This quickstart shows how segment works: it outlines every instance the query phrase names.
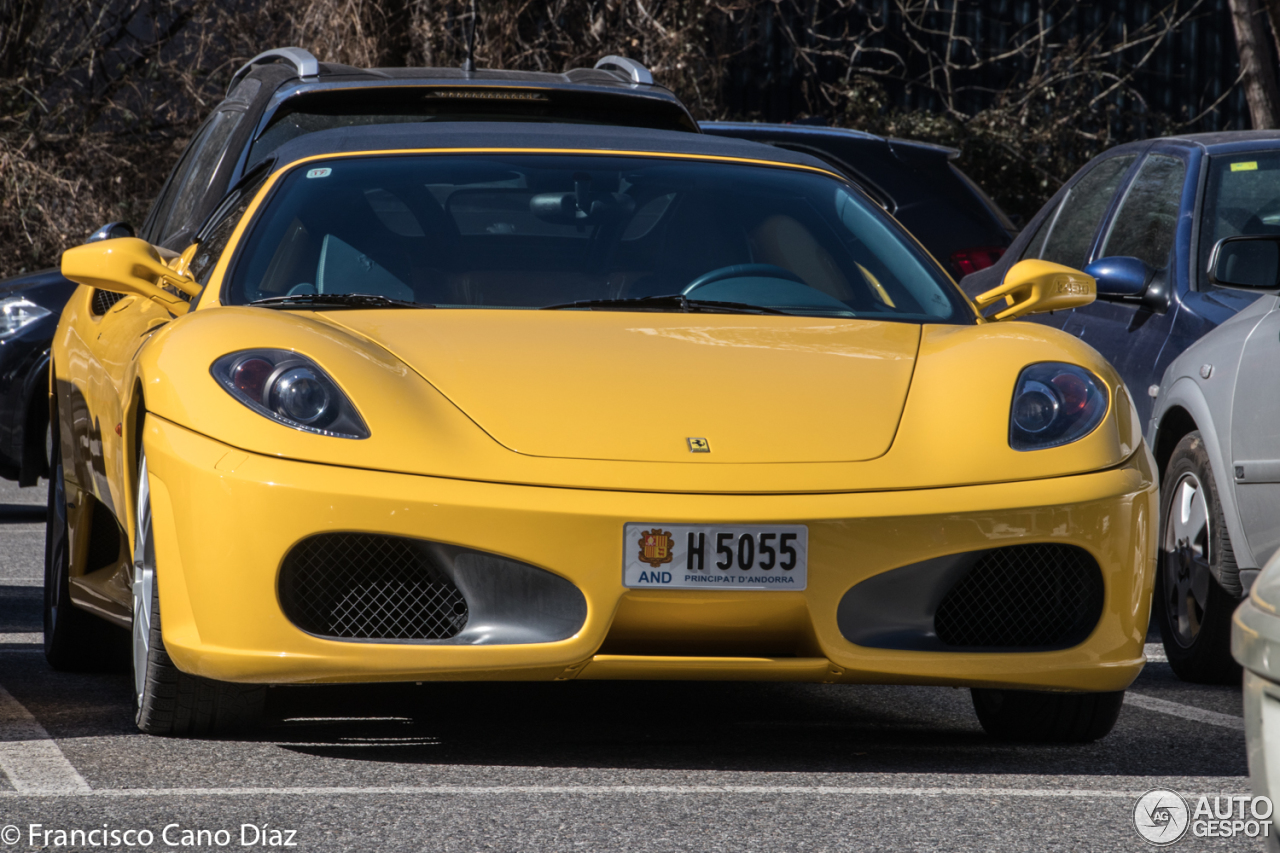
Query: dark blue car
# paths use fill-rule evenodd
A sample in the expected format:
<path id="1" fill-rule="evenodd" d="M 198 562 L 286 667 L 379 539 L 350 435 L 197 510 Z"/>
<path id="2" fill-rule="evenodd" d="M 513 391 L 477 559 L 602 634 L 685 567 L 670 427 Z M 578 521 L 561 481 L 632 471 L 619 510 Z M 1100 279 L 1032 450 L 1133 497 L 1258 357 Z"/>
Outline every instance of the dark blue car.
<path id="1" fill-rule="evenodd" d="M 1104 355 L 1125 379 L 1145 427 L 1152 409 L 1152 397 L 1168 364 L 1192 343 L 1251 303 L 1257 296 L 1210 285 L 1207 272 L 1210 253 L 1220 239 L 1238 235 L 1280 234 L 1280 167 L 1270 158 L 1242 159 L 1242 155 L 1280 150 L 1280 131 L 1245 131 L 1170 137 L 1119 145 L 1089 162 L 1042 208 L 996 265 L 963 278 L 961 286 L 971 297 L 998 285 L 1013 263 L 1035 257 L 1086 270 L 1097 278 L 1098 300 L 1086 307 L 1027 318 L 1076 334 Z M 1162 439 L 1154 449 L 1161 471 L 1181 436 L 1162 428 Z"/>

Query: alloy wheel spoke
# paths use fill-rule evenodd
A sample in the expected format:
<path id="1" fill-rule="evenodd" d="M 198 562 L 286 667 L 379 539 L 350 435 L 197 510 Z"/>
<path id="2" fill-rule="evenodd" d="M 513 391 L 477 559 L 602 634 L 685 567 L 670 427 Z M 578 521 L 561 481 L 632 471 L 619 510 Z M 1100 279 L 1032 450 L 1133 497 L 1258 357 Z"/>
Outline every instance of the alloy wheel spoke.
<path id="1" fill-rule="evenodd" d="M 150 647 L 151 612 L 154 577 L 151 532 L 151 521 L 146 457 L 143 456 L 139 468 L 139 484 L 137 496 L 132 588 L 133 596 L 133 665 L 136 695 L 140 706 L 143 698 Z"/>
<path id="2" fill-rule="evenodd" d="M 1207 561 L 1199 558 L 1194 558 L 1190 561 L 1191 565 L 1188 581 L 1188 585 L 1196 603 L 1202 611 L 1207 608 L 1207 600 L 1211 575 Z"/>
<path id="3" fill-rule="evenodd" d="M 1171 521 L 1176 541 L 1179 545 L 1185 544 L 1198 548 L 1202 537 L 1206 537 L 1208 524 L 1208 515 L 1203 490 L 1193 478 L 1186 478 L 1179 486 L 1178 493 L 1175 499 Z"/>
<path id="4" fill-rule="evenodd" d="M 1190 574 L 1180 572 L 1175 577 L 1176 600 L 1179 602 L 1185 602 L 1191 592 L 1192 584 L 1192 579 Z"/>
<path id="5" fill-rule="evenodd" d="M 1162 551 L 1164 581 L 1170 619 L 1180 646 L 1189 646 L 1195 642 L 1201 630 L 1210 587 L 1209 552 L 1210 532 L 1209 501 L 1202 484 L 1193 473 L 1185 473 L 1176 486 L 1168 510 Z"/>

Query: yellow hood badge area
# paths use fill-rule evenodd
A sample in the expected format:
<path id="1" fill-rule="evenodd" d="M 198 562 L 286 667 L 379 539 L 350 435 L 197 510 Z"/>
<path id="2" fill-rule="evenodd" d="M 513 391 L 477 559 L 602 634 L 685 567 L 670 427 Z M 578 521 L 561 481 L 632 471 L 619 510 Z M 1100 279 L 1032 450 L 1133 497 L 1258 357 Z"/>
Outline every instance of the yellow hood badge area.
<path id="1" fill-rule="evenodd" d="M 706 438 L 694 437 L 689 437 L 687 440 L 690 452 L 697 453 L 707 453 L 711 452 L 709 442 Z"/>

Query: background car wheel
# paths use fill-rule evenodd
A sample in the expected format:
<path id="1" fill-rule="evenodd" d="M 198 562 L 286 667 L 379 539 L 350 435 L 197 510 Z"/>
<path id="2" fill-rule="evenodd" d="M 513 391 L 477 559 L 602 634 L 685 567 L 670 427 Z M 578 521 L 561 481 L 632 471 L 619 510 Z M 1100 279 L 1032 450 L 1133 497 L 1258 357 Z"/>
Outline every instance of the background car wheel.
<path id="1" fill-rule="evenodd" d="M 1003 740 L 1043 743 L 1086 743 L 1105 737 L 1114 726 L 1123 703 L 1124 691 L 1100 693 L 1063 693 L 973 688 L 971 692 L 976 713 L 984 730 L 993 737 Z"/>
<path id="2" fill-rule="evenodd" d="M 117 667 L 122 663 L 121 649 L 125 648 L 123 630 L 73 606 L 70 597 L 69 570 L 69 544 L 64 472 L 59 449 L 55 444 L 51 452 L 52 463 L 49 481 L 46 532 L 43 615 L 44 649 L 46 660 L 55 670 L 68 671 L 96 670 Z"/>
<path id="3" fill-rule="evenodd" d="M 1242 596 L 1239 574 L 1207 453 L 1199 432 L 1188 433 L 1177 445 L 1165 470 L 1161 491 L 1161 537 L 1153 610 L 1171 668 L 1182 680 L 1199 683 L 1240 683 L 1241 670 L 1230 654 L 1231 617 Z"/>
<path id="4" fill-rule="evenodd" d="M 140 463 L 133 574 L 134 617 L 133 622 L 133 665 L 136 725 L 145 733 L 160 735 L 213 735 L 248 729 L 256 723 L 265 700 L 266 687 L 258 685 L 241 685 L 214 681 L 185 674 L 176 667 L 166 652 L 163 641 L 146 460 L 144 456 Z"/>

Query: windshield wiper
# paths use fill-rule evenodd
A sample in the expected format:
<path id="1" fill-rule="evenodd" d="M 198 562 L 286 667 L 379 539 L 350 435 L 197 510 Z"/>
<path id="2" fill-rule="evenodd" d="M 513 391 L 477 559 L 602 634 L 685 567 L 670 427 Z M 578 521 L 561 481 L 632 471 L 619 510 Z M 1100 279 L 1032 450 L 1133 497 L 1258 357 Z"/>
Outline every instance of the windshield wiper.
<path id="1" fill-rule="evenodd" d="M 270 297 L 252 301 L 246 304 L 251 306 L 285 308 L 295 307 L 324 309 L 329 308 L 436 308 L 434 304 L 393 299 L 378 295 L 354 293 L 355 294 L 300 294 Z"/>
<path id="2" fill-rule="evenodd" d="M 590 309 L 641 310 L 669 308 L 676 308 L 683 312 L 770 314 L 792 316 L 790 312 L 768 307 L 736 302 L 692 299 L 680 294 L 663 295 L 629 298 L 582 300 L 566 303 L 543 306 L 541 310 L 552 310 L 582 308 Z"/>

